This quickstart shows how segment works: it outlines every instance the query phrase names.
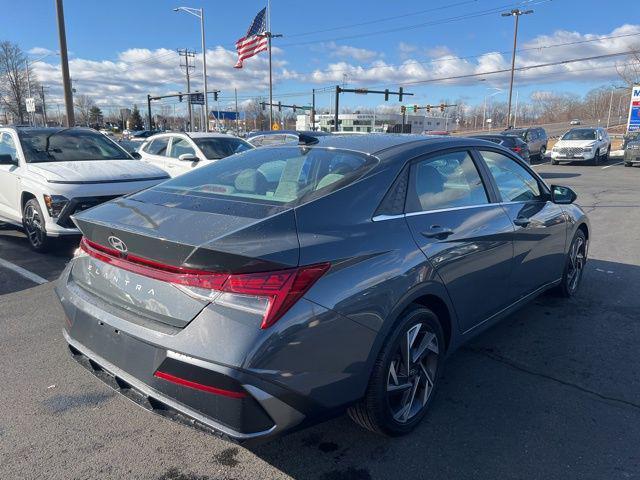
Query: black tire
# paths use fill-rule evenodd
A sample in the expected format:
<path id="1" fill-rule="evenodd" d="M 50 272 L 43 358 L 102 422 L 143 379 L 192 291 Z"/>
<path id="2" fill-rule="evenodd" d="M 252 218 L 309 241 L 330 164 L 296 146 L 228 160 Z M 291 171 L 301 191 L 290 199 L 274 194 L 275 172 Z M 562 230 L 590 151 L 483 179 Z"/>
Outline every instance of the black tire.
<path id="1" fill-rule="evenodd" d="M 569 250 L 567 254 L 565 266 L 561 283 L 557 288 L 557 292 L 563 297 L 568 298 L 573 296 L 577 293 L 582 277 L 587 259 L 588 249 L 588 245 L 586 237 L 582 230 L 578 229 L 575 234 Z M 577 271 L 574 270 L 577 261 L 579 264 Z M 574 255 L 581 252 L 582 257 L 580 260 L 580 255 Z"/>
<path id="2" fill-rule="evenodd" d="M 595 153 L 595 154 L 592 160 L 591 161 L 591 165 L 596 166 L 599 164 L 600 156 L 600 150 L 598 149 Z"/>
<path id="3" fill-rule="evenodd" d="M 556 160 L 552 160 L 551 163 L 553 165 L 559 165 L 560 163 L 560 162 Z"/>
<path id="4" fill-rule="evenodd" d="M 611 147 L 609 146 L 603 158 L 603 159 L 606 163 L 608 161 L 610 157 L 610 153 Z"/>
<path id="5" fill-rule="evenodd" d="M 34 251 L 43 253 L 50 249 L 52 241 L 47 235 L 44 223 L 44 217 L 41 209 L 36 199 L 32 198 L 26 202 L 23 208 L 23 219 L 22 221 L 24 229 L 31 247 Z"/>
<path id="6" fill-rule="evenodd" d="M 632 163 L 630 162 L 624 162 L 624 167 L 632 167 Z"/>
<path id="7" fill-rule="evenodd" d="M 548 146 L 545 145 L 541 146 L 539 154 L 539 160 L 541 161 L 545 158 L 547 147 Z"/>
<path id="8" fill-rule="evenodd" d="M 349 409 L 348 413 L 352 420 L 364 428 L 382 435 L 397 436 L 409 433 L 418 425 L 427 412 L 436 391 L 443 361 L 445 348 L 443 331 L 436 315 L 431 310 L 418 305 L 409 308 L 398 321 L 378 356 L 373 368 L 365 396 L 360 402 Z M 417 360 L 408 362 L 409 368 L 405 369 L 402 352 L 407 351 L 407 344 L 410 358 L 417 354 Z M 420 354 L 421 349 L 425 355 Z"/>

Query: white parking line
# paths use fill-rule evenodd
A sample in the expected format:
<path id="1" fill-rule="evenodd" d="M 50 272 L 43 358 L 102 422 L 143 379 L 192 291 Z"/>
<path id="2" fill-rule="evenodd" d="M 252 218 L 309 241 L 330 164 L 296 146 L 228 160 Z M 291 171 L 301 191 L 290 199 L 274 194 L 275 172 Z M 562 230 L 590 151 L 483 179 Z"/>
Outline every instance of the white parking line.
<path id="1" fill-rule="evenodd" d="M 622 161 L 609 165 L 602 167 L 602 170 L 618 165 L 622 164 L 624 162 Z"/>
<path id="2" fill-rule="evenodd" d="M 15 272 L 33 282 L 39 284 L 44 284 L 49 282 L 42 277 L 19 266 L 7 261 L 0 258 L 0 266 L 6 268 Z"/>

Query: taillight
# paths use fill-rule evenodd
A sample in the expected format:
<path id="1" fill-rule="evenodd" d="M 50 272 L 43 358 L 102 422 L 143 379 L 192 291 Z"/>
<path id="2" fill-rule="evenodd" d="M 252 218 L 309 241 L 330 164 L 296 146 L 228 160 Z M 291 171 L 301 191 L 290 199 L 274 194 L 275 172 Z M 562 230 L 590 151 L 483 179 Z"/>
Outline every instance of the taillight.
<path id="1" fill-rule="evenodd" d="M 272 325 L 284 315 L 311 287 L 330 267 L 329 262 L 279 271 L 239 274 L 220 273 L 167 265 L 130 254 L 121 258 L 119 251 L 102 246 L 83 237 L 79 247 L 92 257 L 119 268 L 147 277 L 174 284 L 187 292 L 216 304 L 262 316 L 261 328 L 265 329 Z"/>
<path id="2" fill-rule="evenodd" d="M 513 151 L 517 153 L 521 153 L 522 152 L 522 148 L 518 146 L 516 146 L 512 148 L 512 152 Z"/>

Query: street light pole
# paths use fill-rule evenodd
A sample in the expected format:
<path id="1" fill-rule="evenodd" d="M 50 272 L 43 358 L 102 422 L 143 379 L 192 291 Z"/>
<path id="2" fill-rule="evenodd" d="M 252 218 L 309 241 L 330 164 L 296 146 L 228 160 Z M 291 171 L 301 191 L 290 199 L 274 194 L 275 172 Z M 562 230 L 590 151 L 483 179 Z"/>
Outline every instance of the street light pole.
<path id="1" fill-rule="evenodd" d="M 610 123 L 611 114 L 612 108 L 612 104 L 614 91 L 617 89 L 623 89 L 626 87 L 622 87 L 618 86 L 619 87 L 612 87 L 610 95 L 610 102 L 608 112 L 607 123 L 606 127 L 608 130 Z"/>
<path id="2" fill-rule="evenodd" d="M 205 28 L 204 21 L 204 9 L 199 7 L 199 9 L 188 7 L 179 7 L 174 9 L 175 12 L 183 11 L 200 19 L 202 52 L 203 58 L 203 80 L 204 98 L 203 119 L 204 123 L 203 128 L 205 132 L 209 132 L 208 117 L 209 113 L 208 102 L 208 98 L 206 56 Z"/>
<path id="3" fill-rule="evenodd" d="M 523 11 L 519 9 L 513 9 L 509 12 L 505 12 L 501 14 L 503 17 L 507 17 L 512 16 L 515 18 L 515 24 L 513 46 L 510 80 L 510 84 L 508 101 L 508 105 L 507 122 L 506 126 L 508 129 L 510 125 L 511 115 L 512 93 L 513 87 L 515 67 L 515 60 L 517 45 L 517 40 L 519 21 L 519 16 L 533 13 L 533 10 L 529 10 Z"/>

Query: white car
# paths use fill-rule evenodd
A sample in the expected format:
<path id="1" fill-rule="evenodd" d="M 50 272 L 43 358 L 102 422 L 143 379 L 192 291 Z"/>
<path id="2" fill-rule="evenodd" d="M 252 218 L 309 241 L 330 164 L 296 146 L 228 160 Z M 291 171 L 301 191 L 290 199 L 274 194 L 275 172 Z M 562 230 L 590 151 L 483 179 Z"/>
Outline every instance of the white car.
<path id="1" fill-rule="evenodd" d="M 597 165 L 601 160 L 605 161 L 608 159 L 611 148 L 611 141 L 607 131 L 603 128 L 598 127 L 590 128 L 574 128 L 565 133 L 554 146 L 551 152 L 551 163 L 557 165 L 561 162 L 573 162 L 584 161 Z"/>
<path id="2" fill-rule="evenodd" d="M 154 135 L 146 140 L 139 150 L 142 160 L 163 169 L 173 177 L 187 172 L 195 168 L 207 165 L 212 162 L 246 150 L 255 148 L 246 141 L 231 135 L 215 133 L 193 133 L 167 133 Z"/>
<path id="3" fill-rule="evenodd" d="M 123 195 L 153 186 L 170 177 L 162 170 L 142 162 L 128 153 L 112 140 L 95 130 L 84 128 L 47 128 L 8 127 L 0 129 L 0 220 L 14 225 L 23 226 L 32 248 L 37 251 L 46 251 L 51 245 L 51 237 L 80 234 L 69 216 L 75 213 Z"/>

